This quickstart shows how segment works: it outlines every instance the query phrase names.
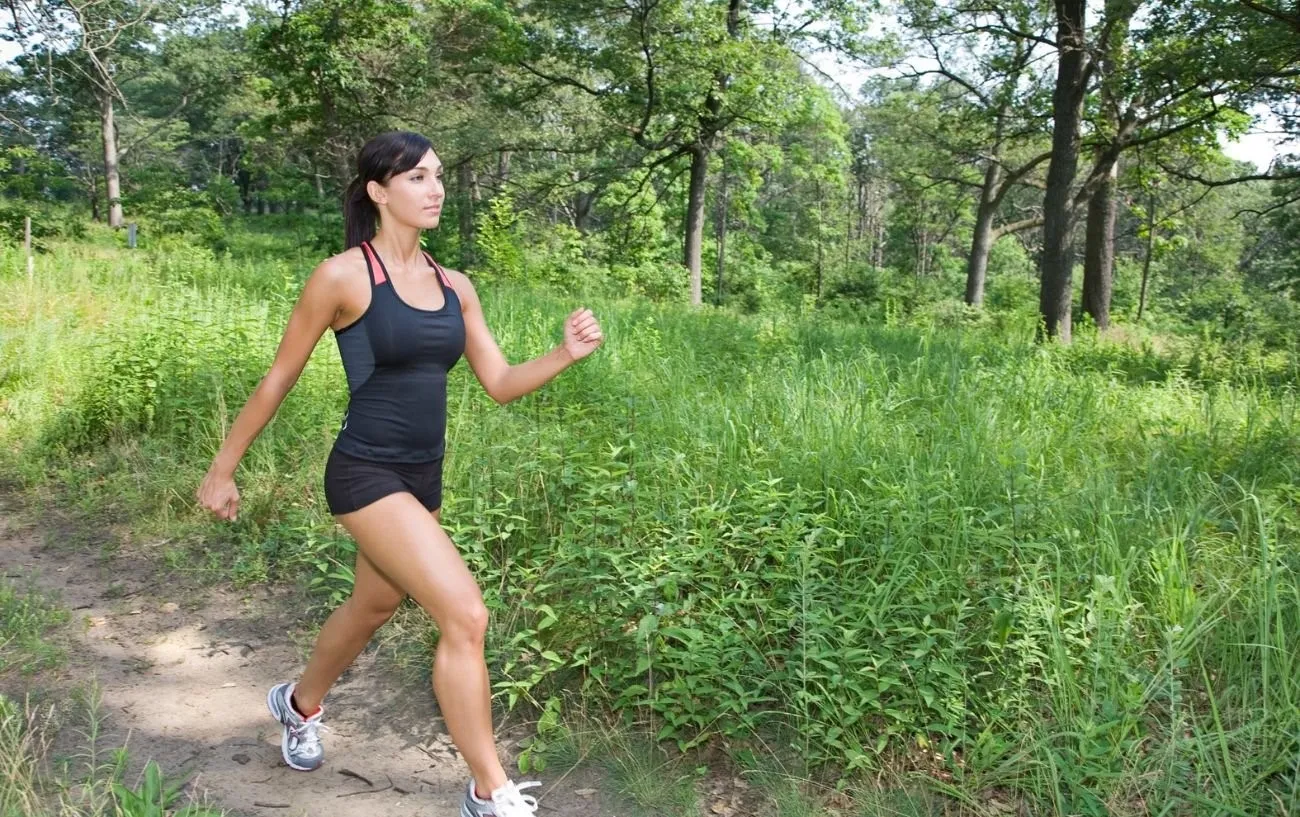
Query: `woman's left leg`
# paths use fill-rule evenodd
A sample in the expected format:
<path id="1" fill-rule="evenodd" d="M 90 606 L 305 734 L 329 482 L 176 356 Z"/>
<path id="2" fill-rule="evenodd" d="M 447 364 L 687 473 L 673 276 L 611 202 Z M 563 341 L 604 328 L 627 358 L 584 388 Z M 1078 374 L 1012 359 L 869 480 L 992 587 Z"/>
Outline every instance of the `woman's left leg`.
<path id="1" fill-rule="evenodd" d="M 508 781 L 496 749 L 492 720 L 490 684 L 484 654 L 484 640 L 489 617 L 478 586 L 456 548 L 438 522 L 410 493 L 395 493 L 338 519 L 374 564 L 426 610 L 438 625 L 440 636 L 433 667 L 433 687 L 446 727 L 466 762 L 480 791 L 492 793 Z"/>
<path id="2" fill-rule="evenodd" d="M 333 611 L 321 629 L 307 666 L 294 689 L 293 698 L 299 712 L 310 713 L 315 711 L 330 688 L 363 650 L 373 635 L 394 613 L 405 596 L 401 589 L 376 567 L 359 547 L 355 563 L 353 592 L 345 602 Z"/>

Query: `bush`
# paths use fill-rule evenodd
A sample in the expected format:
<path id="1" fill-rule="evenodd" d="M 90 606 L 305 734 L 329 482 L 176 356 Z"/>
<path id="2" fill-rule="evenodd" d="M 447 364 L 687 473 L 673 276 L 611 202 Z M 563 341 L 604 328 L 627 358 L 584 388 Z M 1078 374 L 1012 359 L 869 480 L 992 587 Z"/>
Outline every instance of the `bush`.
<path id="1" fill-rule="evenodd" d="M 519 240 L 518 225 L 519 219 L 515 211 L 512 199 L 507 194 L 492 198 L 485 210 L 478 215 L 475 248 L 481 262 L 476 277 L 486 281 L 503 281 L 522 282 L 524 278 L 524 255 Z"/>
<path id="2" fill-rule="evenodd" d="M 70 207 L 0 197 L 0 239 L 15 246 L 22 246 L 25 235 L 25 220 L 30 216 L 33 251 L 38 252 L 48 252 L 52 241 L 63 238 L 77 240 L 85 236 L 86 226 L 82 217 Z"/>
<path id="3" fill-rule="evenodd" d="M 222 219 L 212 208 L 208 195 L 201 191 L 168 188 L 151 193 L 148 197 L 129 200 L 125 203 L 133 206 L 131 220 L 139 224 L 139 240 L 142 247 L 162 236 L 189 236 L 211 247 L 217 246 L 224 235 L 225 229 Z"/>
<path id="4" fill-rule="evenodd" d="M 143 434 L 166 437 L 186 447 L 208 430 L 213 406 L 228 398 L 237 401 L 251 392 L 264 368 L 268 345 L 275 341 L 264 332 L 264 315 L 218 315 L 196 300 L 183 299 L 181 303 L 161 310 L 144 319 L 114 323 L 102 338 L 91 371 L 95 374 L 47 432 L 44 444 L 76 450 L 93 447 L 123 436 Z"/>

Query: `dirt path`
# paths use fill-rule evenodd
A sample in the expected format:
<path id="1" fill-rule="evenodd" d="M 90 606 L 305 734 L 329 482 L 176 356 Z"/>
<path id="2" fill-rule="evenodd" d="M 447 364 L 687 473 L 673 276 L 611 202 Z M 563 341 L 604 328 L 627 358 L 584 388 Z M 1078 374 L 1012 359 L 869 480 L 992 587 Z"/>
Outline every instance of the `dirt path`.
<path id="1" fill-rule="evenodd" d="M 445 732 L 429 692 L 376 669 L 373 656 L 364 654 L 327 698 L 326 764 L 314 773 L 295 772 L 281 763 L 278 726 L 267 713 L 265 697 L 270 684 L 295 677 L 303 663 L 293 637 L 300 627 L 289 592 L 261 587 L 242 594 L 220 589 L 195 590 L 158 582 L 150 565 L 127 556 L 104 558 L 97 548 L 62 546 L 22 527 L 0 505 L 0 571 L 11 581 L 31 581 L 54 594 L 73 614 L 74 632 L 68 672 L 78 682 L 97 679 L 110 740 L 128 741 L 135 769 L 152 757 L 169 772 L 191 771 L 193 789 L 232 814 L 289 817 L 457 816 L 467 772 Z M 589 778 L 547 770 L 540 814 L 612 817 Z M 518 736 L 502 735 L 503 746 Z"/>

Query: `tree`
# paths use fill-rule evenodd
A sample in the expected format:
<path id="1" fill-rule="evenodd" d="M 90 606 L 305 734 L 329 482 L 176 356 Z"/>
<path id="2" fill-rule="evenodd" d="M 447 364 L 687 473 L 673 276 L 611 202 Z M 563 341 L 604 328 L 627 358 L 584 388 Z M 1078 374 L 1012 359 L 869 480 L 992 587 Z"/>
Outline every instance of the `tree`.
<path id="1" fill-rule="evenodd" d="M 130 117 L 132 107 L 122 87 L 139 71 L 150 48 L 157 44 L 157 27 L 187 21 L 192 25 L 203 21 L 212 8 L 203 0 L 168 0 L 164 2 L 128 0 L 23 0 L 12 3 L 14 33 L 26 49 L 25 70 L 41 76 L 54 98 L 85 96 L 93 98 L 98 112 L 109 226 L 123 226 L 120 162 L 132 150 L 147 142 L 161 127 L 182 111 L 191 99 L 183 93 L 161 122 L 145 128 L 126 144 L 120 141 L 119 107 Z"/>
<path id="2" fill-rule="evenodd" d="M 270 81 L 265 89 L 275 104 L 267 126 L 284 130 L 298 130 L 297 140 L 311 149 L 320 170 L 341 186 L 353 175 L 351 158 L 366 138 L 391 125 L 403 112 L 419 110 L 415 103 L 426 87 L 423 71 L 427 49 L 412 5 L 391 0 L 307 0 L 297 4 L 286 3 L 278 18 L 262 13 L 254 19 L 253 44 Z"/>
<path id="3" fill-rule="evenodd" d="M 764 5 L 771 27 L 757 23 L 746 0 L 642 0 L 613 8 L 599 3 L 538 0 L 524 6 L 515 36 L 520 49 L 516 64 L 540 88 L 571 88 L 590 96 L 602 113 L 607 133 L 630 141 L 642 151 L 642 168 L 687 176 L 683 232 L 683 262 L 689 272 L 692 304 L 702 302 L 702 253 L 706 192 L 711 158 L 729 131 L 739 125 L 777 131 L 800 89 L 797 45 L 810 42 L 847 48 L 855 32 L 862 30 L 861 10 L 850 4 L 814 3 L 801 7 L 798 18 Z"/>
<path id="4" fill-rule="evenodd" d="M 1025 183 L 1051 155 L 1043 141 L 1044 92 L 1036 66 L 1044 49 L 1047 15 L 1032 2 L 995 8 L 959 0 L 948 5 L 925 0 L 912 0 L 904 5 L 904 22 L 912 36 L 918 59 L 933 67 L 908 68 L 906 76 L 935 79 L 944 112 L 938 123 L 947 127 L 918 135 L 948 155 L 950 165 L 973 170 L 973 178 L 947 173 L 939 177 L 977 190 L 975 219 L 967 262 L 965 303 L 976 306 L 982 305 L 990 251 L 999 238 L 1042 225 L 1041 215 L 1033 214 L 1011 220 L 998 220 L 1009 193 Z"/>

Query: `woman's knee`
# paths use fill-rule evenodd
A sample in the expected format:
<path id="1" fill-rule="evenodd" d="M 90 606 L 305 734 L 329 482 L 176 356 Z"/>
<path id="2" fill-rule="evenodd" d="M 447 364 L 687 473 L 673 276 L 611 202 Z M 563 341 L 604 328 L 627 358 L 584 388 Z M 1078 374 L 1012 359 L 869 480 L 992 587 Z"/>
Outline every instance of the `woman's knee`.
<path id="1" fill-rule="evenodd" d="M 480 597 L 443 612 L 442 617 L 435 617 L 439 626 L 441 642 L 479 647 L 484 643 L 489 621 L 489 612 Z"/>
<path id="2" fill-rule="evenodd" d="M 349 598 L 347 603 L 350 608 L 351 616 L 357 621 L 372 630 L 377 630 L 391 618 L 400 606 L 400 598 L 394 603 L 386 600 L 380 601 L 369 599 L 363 599 L 354 595 Z"/>

